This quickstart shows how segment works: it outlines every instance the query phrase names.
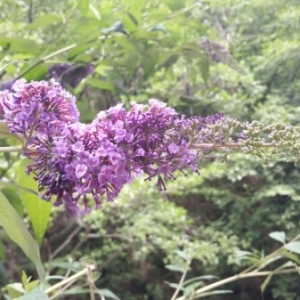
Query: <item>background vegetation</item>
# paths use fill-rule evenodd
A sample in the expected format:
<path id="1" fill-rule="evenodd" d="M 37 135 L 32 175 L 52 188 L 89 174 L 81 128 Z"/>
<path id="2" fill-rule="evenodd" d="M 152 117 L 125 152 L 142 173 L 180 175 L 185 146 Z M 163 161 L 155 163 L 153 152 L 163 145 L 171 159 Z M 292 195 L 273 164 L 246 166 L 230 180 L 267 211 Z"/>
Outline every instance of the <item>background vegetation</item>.
<path id="1" fill-rule="evenodd" d="M 89 122 L 98 112 L 121 102 L 126 106 L 132 101 L 146 103 L 151 97 L 163 100 L 182 114 L 204 116 L 219 112 L 242 121 L 260 120 L 266 124 L 277 122 L 299 126 L 300 98 L 300 6 L 297 0 L 214 0 L 208 1 L 186 0 L 114 0 L 69 0 L 65 1 L 51 0 L 5 0 L 0 2 L 0 58 L 2 66 L 10 63 L 0 75 L 2 84 L 24 76 L 27 81 L 49 79 L 52 65 L 72 63 L 72 72 L 63 72 L 56 78 L 77 97 L 82 121 Z M 154 183 L 139 180 L 126 187 L 115 202 L 105 204 L 101 210 L 93 212 L 83 219 L 69 219 L 61 209 L 53 209 L 41 250 L 43 260 L 51 273 L 60 275 L 77 270 L 88 261 L 95 261 L 99 275 L 95 285 L 103 289 L 106 297 L 115 297 L 110 291 L 123 300 L 151 300 L 170 299 L 175 290 L 168 283 L 179 281 L 181 273 L 170 270 L 165 266 L 182 264 L 182 254 L 193 259 L 187 278 L 206 275 L 214 275 L 223 278 L 233 275 L 248 264 L 244 256 L 256 258 L 276 249 L 280 245 L 267 234 L 276 231 L 284 231 L 289 239 L 299 233 L 300 184 L 299 167 L 282 159 L 268 162 L 239 153 L 229 154 L 227 163 L 215 162 L 199 166 L 200 174 L 178 175 L 177 181 L 167 183 L 167 191 L 162 193 L 157 190 Z M 260 290 L 265 278 L 248 279 L 232 283 L 224 288 L 232 290 L 232 294 L 210 296 L 210 299 L 262 299 L 299 300 L 299 278 L 296 274 L 273 277 L 266 288 Z M 22 270 L 34 276 L 34 269 L 28 260 L 19 255 L 19 249 L 9 241 L 3 230 L 1 257 L 1 285 L 20 280 Z M 0 178 L 15 182 L 18 158 L 10 155 L 1 155 Z M 22 216 L 27 219 L 18 192 L 10 188 L 3 189 Z M 60 299 L 87 299 L 85 294 L 80 294 L 78 289 L 65 295 Z"/>

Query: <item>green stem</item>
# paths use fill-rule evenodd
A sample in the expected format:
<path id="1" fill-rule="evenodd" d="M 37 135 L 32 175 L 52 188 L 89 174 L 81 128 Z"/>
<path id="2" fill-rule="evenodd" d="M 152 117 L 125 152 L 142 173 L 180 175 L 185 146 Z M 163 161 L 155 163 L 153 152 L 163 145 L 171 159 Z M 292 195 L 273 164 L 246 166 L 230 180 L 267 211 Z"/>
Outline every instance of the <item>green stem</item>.
<path id="1" fill-rule="evenodd" d="M 300 267 L 297 267 L 297 268 L 285 270 L 271 271 L 266 271 L 258 272 L 254 271 L 250 273 L 245 274 L 241 274 L 230 277 L 219 281 L 199 289 L 195 292 L 195 295 L 200 295 L 205 292 L 210 291 L 221 286 L 226 284 L 232 282 L 242 279 L 247 278 L 260 276 L 277 275 L 282 274 L 295 273 L 300 271 Z M 176 299 L 174 300 L 185 300 L 185 296 L 183 296 Z"/>
<path id="2" fill-rule="evenodd" d="M 21 152 L 23 151 L 23 147 L 17 146 L 12 146 L 10 147 L 0 147 L 0 152 Z"/>
<path id="3" fill-rule="evenodd" d="M 190 263 L 190 260 L 187 264 L 186 268 L 183 273 L 182 275 L 179 283 L 176 290 L 173 295 L 171 299 L 171 300 L 175 300 L 179 292 L 183 285 L 183 283 L 188 271 Z"/>
<path id="4" fill-rule="evenodd" d="M 94 269 L 94 266 L 90 266 L 86 268 L 85 268 L 72 276 L 67 278 L 56 284 L 45 290 L 45 293 L 50 293 L 72 281 L 73 281 L 78 278 L 89 273 L 90 271 L 90 270 Z"/>
<path id="5" fill-rule="evenodd" d="M 236 143 L 232 142 L 233 143 L 216 144 L 212 143 L 205 143 L 201 144 L 189 145 L 188 149 L 193 149 L 195 150 L 200 149 L 204 149 L 227 148 L 236 148 L 245 147 L 248 145 L 244 145 L 240 143 Z M 276 143 L 275 142 L 271 142 L 269 143 L 264 143 L 259 145 L 259 147 L 269 148 L 272 147 L 276 147 Z"/>
<path id="6" fill-rule="evenodd" d="M 90 293 L 90 300 L 95 300 L 94 285 L 93 279 L 92 276 L 92 272 L 91 268 L 88 268 L 88 270 L 87 274 L 89 287 Z"/>
<path id="7" fill-rule="evenodd" d="M 73 43 L 75 44 L 72 44 L 59 50 L 52 53 L 42 58 L 32 65 L 22 72 L 16 79 L 16 80 L 21 78 L 26 74 L 37 66 L 43 63 L 49 59 L 55 56 L 65 52 L 74 48 L 77 44 Z"/>
<path id="8" fill-rule="evenodd" d="M 284 249 L 286 245 L 284 245 L 282 246 L 262 259 L 258 262 L 241 272 L 240 274 L 244 274 L 247 273 L 260 265 L 261 265 L 266 261 L 270 259 L 271 257 L 275 256 L 279 252 Z M 300 234 L 298 235 L 287 243 L 288 244 L 289 244 L 299 239 L 300 238 Z"/>

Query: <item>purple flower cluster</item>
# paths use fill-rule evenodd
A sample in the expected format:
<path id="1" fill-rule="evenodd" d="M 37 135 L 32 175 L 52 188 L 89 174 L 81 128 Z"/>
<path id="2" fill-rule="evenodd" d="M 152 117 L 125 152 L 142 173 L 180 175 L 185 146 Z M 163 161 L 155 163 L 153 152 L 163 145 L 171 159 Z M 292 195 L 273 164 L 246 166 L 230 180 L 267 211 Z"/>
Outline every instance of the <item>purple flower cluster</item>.
<path id="1" fill-rule="evenodd" d="M 27 171 L 34 174 L 39 186 L 42 198 L 48 201 L 55 195 L 54 205 L 65 203 L 68 213 L 74 214 L 90 211 L 89 201 L 92 197 L 96 205 L 96 209 L 100 207 L 103 196 L 110 202 L 117 196 L 124 185 L 132 180 L 135 176 L 143 173 L 147 174 L 147 180 L 157 177 L 157 184 L 160 189 L 165 189 L 164 180 L 175 179 L 174 172 L 178 170 L 182 171 L 186 168 L 197 171 L 197 152 L 190 150 L 188 146 L 192 142 L 204 142 L 210 140 L 208 125 L 217 123 L 223 115 L 217 115 L 206 118 L 186 118 L 179 115 L 165 104 L 154 99 L 150 100 L 148 106 L 132 103 L 130 111 L 126 111 L 122 105 L 118 105 L 104 112 L 100 112 L 94 121 L 90 124 L 81 124 L 78 120 L 79 114 L 76 108 L 74 97 L 62 89 L 58 83 L 36 82 L 26 83 L 20 79 L 13 87 L 13 92 L 5 91 L 0 93 L 0 113 L 12 132 L 20 135 L 26 139 L 25 156 L 33 160 L 32 164 L 28 166 Z"/>
<path id="2" fill-rule="evenodd" d="M 144 173 L 148 175 L 148 180 L 156 176 L 158 177 L 158 185 L 160 189 L 165 189 L 162 176 L 166 179 L 170 179 L 175 178 L 173 174 L 176 170 L 182 170 L 185 168 L 197 169 L 196 154 L 191 154 L 187 147 L 188 145 L 188 140 L 187 136 L 182 135 L 178 132 L 180 121 L 179 116 L 173 109 L 166 107 L 166 104 L 153 99 L 149 101 L 150 106 L 147 110 L 146 106 L 133 103 L 131 110 L 127 112 L 120 104 L 112 108 L 105 112 L 100 112 L 92 124 L 99 131 L 103 131 L 109 140 L 116 145 L 118 149 L 122 149 L 122 155 L 125 159 L 130 172 L 135 174 Z"/>
<path id="3" fill-rule="evenodd" d="M 28 144 L 34 143 L 34 138 L 39 138 L 43 135 L 47 135 L 44 139 L 53 134 L 51 130 L 55 131 L 57 126 L 60 126 L 64 123 L 73 123 L 78 121 L 79 117 L 79 113 L 76 107 L 75 101 L 75 97 L 61 88 L 60 84 L 53 81 L 50 84 L 46 81 L 26 83 L 25 80 L 18 80 L 12 87 L 13 92 L 6 91 L 0 92 L 0 114 L 2 114 L 5 121 L 13 134 L 18 134 L 26 139 Z"/>

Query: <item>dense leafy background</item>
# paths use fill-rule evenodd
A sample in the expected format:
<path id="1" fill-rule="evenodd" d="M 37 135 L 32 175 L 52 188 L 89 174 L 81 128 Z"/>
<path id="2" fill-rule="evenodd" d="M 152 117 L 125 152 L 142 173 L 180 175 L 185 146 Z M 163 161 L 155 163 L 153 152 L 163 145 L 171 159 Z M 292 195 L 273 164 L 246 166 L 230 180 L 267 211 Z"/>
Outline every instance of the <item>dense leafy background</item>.
<path id="1" fill-rule="evenodd" d="M 66 87 L 77 96 L 82 121 L 89 122 L 100 111 L 121 102 L 127 105 L 132 101 L 146 103 L 149 98 L 158 98 L 185 115 L 206 115 L 222 111 L 227 115 L 242 121 L 259 120 L 267 124 L 274 122 L 299 125 L 300 78 L 299 67 L 300 50 L 299 31 L 300 6 L 297 0 L 214 0 L 210 1 L 142 0 L 21 1 L 5 0 L 0 2 L 0 58 L 2 67 L 11 62 L 0 75 L 2 83 L 21 77 L 31 80 L 44 79 L 51 65 L 68 62 L 75 65 L 73 74 L 59 78 Z M 181 274 L 167 270 L 166 265 L 183 263 L 176 251 L 183 251 L 193 259 L 188 277 L 211 274 L 223 277 L 232 275 L 243 267 L 236 255 L 238 249 L 254 252 L 258 256 L 275 249 L 279 245 L 268 237 L 269 233 L 277 230 L 286 232 L 288 237 L 292 237 L 298 232 L 300 203 L 299 168 L 292 163 L 271 160 L 267 166 L 262 160 L 239 153 L 229 155 L 227 164 L 217 162 L 200 166 L 200 175 L 190 174 L 186 177 L 179 173 L 177 181 L 167 183 L 168 191 L 158 193 L 154 182 L 145 182 L 141 179 L 127 186 L 115 202 L 104 205 L 103 209 L 79 220 L 68 219 L 62 210 L 54 210 L 41 248 L 44 261 L 52 274 L 65 274 L 65 269 L 77 269 L 87 260 L 95 261 L 101 274 L 96 284 L 101 288 L 108 288 L 123 300 L 152 300 L 169 299 L 173 291 L 165 282 L 178 282 Z M 19 280 L 23 268 L 28 274 L 34 270 L 26 259 L 19 255 L 16 248 L 1 231 L 5 251 L 1 250 L 1 284 Z M 300 299 L 297 275 L 286 275 L 272 279 L 264 293 L 265 299 Z M 233 294 L 211 297 L 211 299 L 257 299 L 261 297 L 260 286 L 265 279 L 259 278 L 230 284 Z M 1 156 L 0 177 L 15 183 L 18 157 L 6 154 Z M 23 212 L 18 192 L 7 187 L 4 192 L 22 216 Z M 74 78 L 82 78 L 82 68 L 89 65 L 95 70 L 74 87 L 70 83 Z M 81 295 L 66 296 L 61 299 L 83 299 Z"/>

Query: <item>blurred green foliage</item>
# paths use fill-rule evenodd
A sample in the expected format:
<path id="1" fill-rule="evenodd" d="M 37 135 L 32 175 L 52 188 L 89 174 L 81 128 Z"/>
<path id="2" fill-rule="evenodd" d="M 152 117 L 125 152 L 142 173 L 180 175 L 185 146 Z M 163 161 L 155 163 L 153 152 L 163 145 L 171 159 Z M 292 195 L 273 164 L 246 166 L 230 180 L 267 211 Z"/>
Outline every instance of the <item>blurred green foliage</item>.
<path id="1" fill-rule="evenodd" d="M 145 103 L 150 98 L 157 98 L 166 102 L 180 113 L 190 115 L 206 115 L 222 111 L 227 115 L 242 121 L 258 120 L 267 124 L 274 122 L 299 125 L 300 98 L 299 48 L 300 6 L 297 0 L 214 0 L 208 1 L 142 0 L 20 1 L 7 0 L 0 3 L 0 65 L 12 62 L 0 75 L 2 82 L 20 77 L 30 80 L 42 80 L 50 65 L 57 63 L 92 64 L 96 70 L 71 91 L 77 96 L 82 120 L 88 122 L 100 111 L 121 102 L 127 105 L 131 101 Z M 199 167 L 200 174 L 179 174 L 176 181 L 167 183 L 167 192 L 157 192 L 155 184 L 140 179 L 127 186 L 115 202 L 104 204 L 102 209 L 80 220 L 68 220 L 60 210 L 53 215 L 41 253 L 53 272 L 64 274 L 54 262 L 78 261 L 83 258 L 95 260 L 101 275 L 96 284 L 111 290 L 123 300 L 156 300 L 169 299 L 174 291 L 163 281 L 179 282 L 180 276 L 164 267 L 169 264 L 178 265 L 181 261 L 175 251 L 182 251 L 193 258 L 189 277 L 212 274 L 222 277 L 233 275 L 245 264 L 236 258 L 235 254 L 238 249 L 259 253 L 273 251 L 277 245 L 267 235 L 274 231 L 284 231 L 290 239 L 298 232 L 300 200 L 299 171 L 296 165 L 282 161 L 272 161 L 266 166 L 259 159 L 239 153 L 229 154 L 227 163 L 214 162 Z M 298 276 L 284 275 L 271 280 L 264 293 L 265 299 L 294 300 L 299 299 Z M 211 299 L 259 299 L 263 278 L 230 284 L 233 294 L 209 297 Z M 13 169 L 9 169 L 16 157 L 0 156 L 0 177 L 15 181 Z M 5 265 L 25 264 L 16 255 L 10 256 Z M 19 276 L 21 269 L 16 267 L 7 274 L 11 281 Z M 73 295 L 62 299 L 83 299 Z M 72 231 L 77 228 L 79 234 L 72 236 Z M 5 241 L 8 250 L 14 247 Z M 63 244 L 63 248 L 55 252 Z"/>

